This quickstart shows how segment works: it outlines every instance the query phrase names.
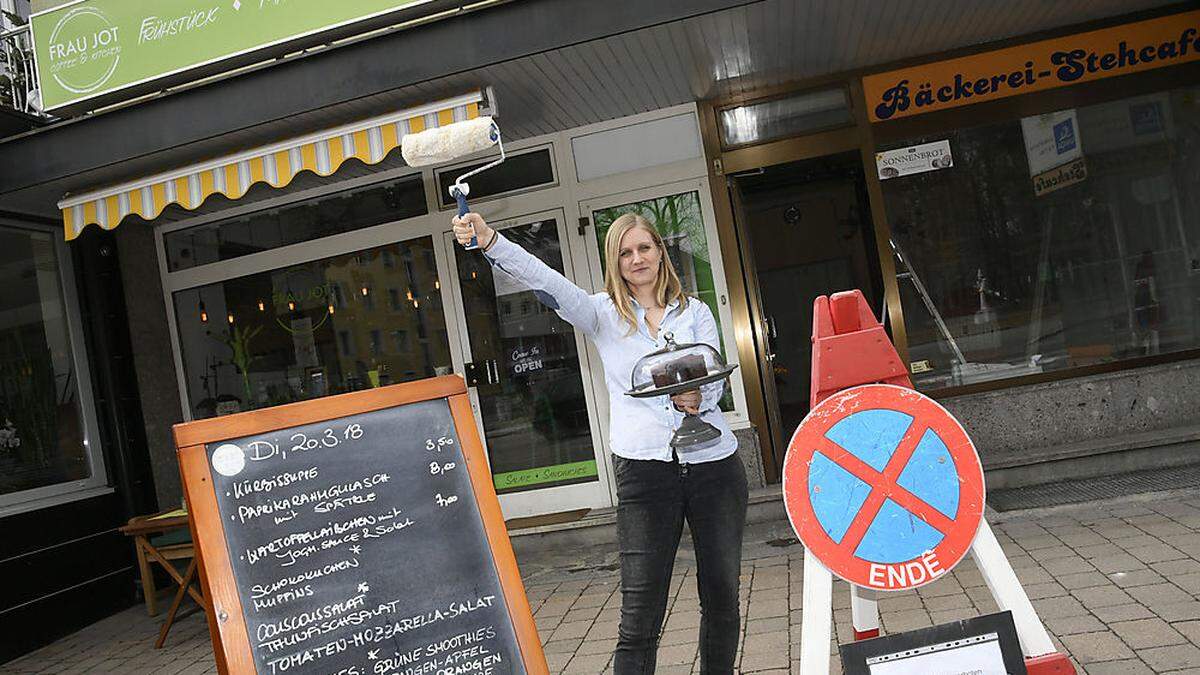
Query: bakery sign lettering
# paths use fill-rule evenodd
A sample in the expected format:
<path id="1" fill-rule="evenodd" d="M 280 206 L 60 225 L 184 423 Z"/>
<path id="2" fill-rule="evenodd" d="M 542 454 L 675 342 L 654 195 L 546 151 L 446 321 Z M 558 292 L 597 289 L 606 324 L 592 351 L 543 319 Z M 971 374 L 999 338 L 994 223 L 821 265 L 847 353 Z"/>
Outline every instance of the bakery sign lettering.
<path id="1" fill-rule="evenodd" d="M 1085 33 L 867 76 L 862 78 L 870 119 L 879 122 L 1148 70 L 1193 61 L 1200 60 L 1200 14 L 1198 10 Z"/>

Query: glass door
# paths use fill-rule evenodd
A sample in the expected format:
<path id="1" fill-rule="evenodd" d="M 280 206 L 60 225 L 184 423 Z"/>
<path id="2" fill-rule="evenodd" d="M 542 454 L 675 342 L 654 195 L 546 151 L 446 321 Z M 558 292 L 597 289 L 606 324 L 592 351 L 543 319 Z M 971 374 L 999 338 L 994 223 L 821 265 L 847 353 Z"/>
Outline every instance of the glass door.
<path id="1" fill-rule="evenodd" d="M 679 276 L 684 292 L 708 305 L 719 324 L 722 354 L 731 364 L 738 361 L 732 320 L 715 222 L 706 180 L 698 179 L 590 199 L 580 204 L 580 214 L 588 223 L 584 240 L 591 271 L 592 289 L 601 290 L 604 286 L 604 240 L 612 223 L 624 213 L 635 213 L 642 216 L 655 226 L 662 237 L 669 257 Z M 740 372 L 735 370 L 720 406 L 733 426 L 744 425 L 748 420 Z M 604 391 L 603 374 L 598 372 L 596 379 L 599 390 Z"/>
<path id="2" fill-rule="evenodd" d="M 874 310 L 882 298 L 878 256 L 860 155 L 854 152 L 771 166 L 760 171 L 733 177 L 732 184 L 747 275 L 757 294 L 756 312 L 763 330 L 764 390 L 777 462 L 782 461 L 788 440 L 809 411 L 811 362 L 812 306 L 815 297 L 859 288 Z"/>
<path id="3" fill-rule="evenodd" d="M 588 367 L 583 337 L 517 280 L 490 265 L 479 252 L 462 250 L 447 231 L 445 243 L 456 281 L 454 291 L 466 378 L 506 519 L 611 505 L 607 475 L 589 388 L 584 386 L 584 369 Z M 571 276 L 569 255 L 564 248 L 561 210 L 491 224 L 511 239 L 557 270 Z"/>

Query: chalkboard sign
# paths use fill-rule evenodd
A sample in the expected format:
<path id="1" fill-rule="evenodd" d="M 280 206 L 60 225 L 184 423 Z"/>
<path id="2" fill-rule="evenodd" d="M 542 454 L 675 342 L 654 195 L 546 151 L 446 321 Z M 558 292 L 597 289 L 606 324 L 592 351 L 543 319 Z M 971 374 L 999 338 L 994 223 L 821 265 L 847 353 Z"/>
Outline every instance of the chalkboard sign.
<path id="1" fill-rule="evenodd" d="M 482 451 L 462 379 L 454 375 L 176 426 L 175 433 L 206 594 L 212 601 L 210 628 L 221 671 L 237 673 L 335 673 L 349 675 L 488 673 L 495 675 L 548 673 Z"/>

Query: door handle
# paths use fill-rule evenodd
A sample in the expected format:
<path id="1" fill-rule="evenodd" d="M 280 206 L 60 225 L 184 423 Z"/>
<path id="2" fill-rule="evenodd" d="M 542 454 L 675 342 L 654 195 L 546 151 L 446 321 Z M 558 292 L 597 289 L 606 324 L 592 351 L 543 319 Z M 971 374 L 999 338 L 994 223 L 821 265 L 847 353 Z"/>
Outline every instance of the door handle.
<path id="1" fill-rule="evenodd" d="M 489 359 L 479 362 L 464 363 L 464 378 L 468 386 L 473 387 L 477 387 L 481 385 L 492 385 L 500 383 L 500 373 L 497 360 L 493 359 Z"/>
<path id="2" fill-rule="evenodd" d="M 768 361 L 774 361 L 776 357 L 776 352 L 775 347 L 777 336 L 776 324 L 773 316 L 767 316 L 764 320 L 764 328 L 765 338 L 764 342 L 766 350 L 766 357 Z"/>

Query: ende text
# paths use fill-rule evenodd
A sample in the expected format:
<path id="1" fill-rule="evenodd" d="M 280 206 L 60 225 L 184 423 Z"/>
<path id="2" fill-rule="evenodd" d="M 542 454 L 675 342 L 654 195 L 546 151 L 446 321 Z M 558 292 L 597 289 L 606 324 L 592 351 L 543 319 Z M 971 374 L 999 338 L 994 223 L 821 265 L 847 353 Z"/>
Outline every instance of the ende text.
<path id="1" fill-rule="evenodd" d="M 1091 74 L 1129 69 L 1140 64 L 1177 59 L 1189 55 L 1200 55 L 1200 35 L 1195 28 L 1186 28 L 1177 40 L 1135 47 L 1121 40 L 1115 51 L 1103 53 L 1078 49 L 1053 52 L 1049 58 L 1056 69 L 1037 70 L 1033 61 L 1025 61 L 1024 68 L 977 79 L 971 79 L 960 74 L 955 75 L 953 83 L 947 83 L 935 88 L 931 82 L 920 83 L 914 96 L 910 89 L 910 81 L 906 78 L 883 92 L 880 103 L 874 109 L 875 116 L 883 121 L 912 107 L 921 108 L 960 101 L 977 96 L 983 96 L 1030 88 L 1044 78 L 1052 77 L 1062 83 L 1072 83 Z"/>
<path id="2" fill-rule="evenodd" d="M 922 584 L 945 574 L 946 570 L 942 566 L 935 553 L 927 552 L 919 558 L 907 562 L 886 564 L 870 563 L 868 583 L 871 587 L 885 589 L 903 589 Z"/>

